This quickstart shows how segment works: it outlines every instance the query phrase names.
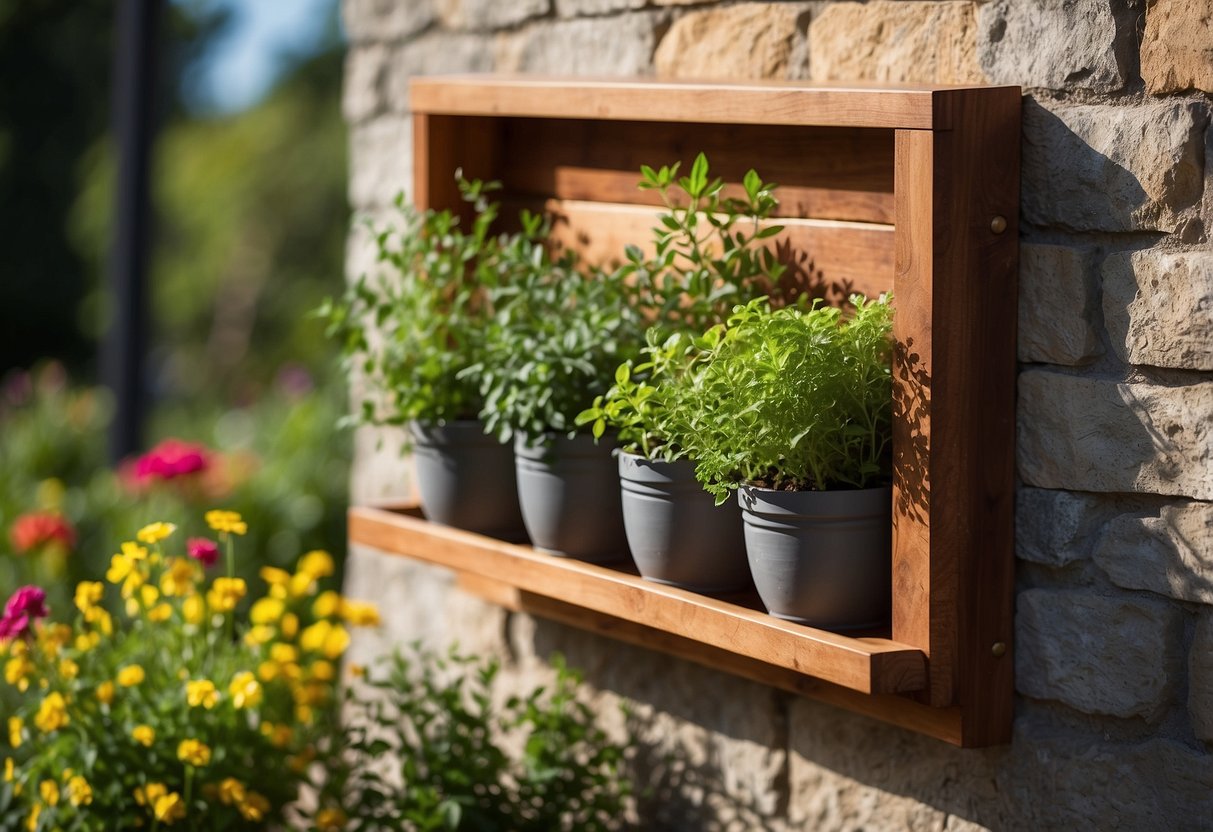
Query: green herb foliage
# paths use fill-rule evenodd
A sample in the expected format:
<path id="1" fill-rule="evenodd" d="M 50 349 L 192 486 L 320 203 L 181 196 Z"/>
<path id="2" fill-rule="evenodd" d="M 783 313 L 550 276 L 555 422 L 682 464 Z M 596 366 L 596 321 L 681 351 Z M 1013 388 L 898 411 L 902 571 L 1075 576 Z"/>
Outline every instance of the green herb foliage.
<path id="1" fill-rule="evenodd" d="M 318 313 L 329 320 L 329 335 L 342 341 L 348 369 L 361 373 L 371 392 L 362 400 L 358 418 L 363 423 L 399 425 L 414 420 L 432 423 L 474 418 L 483 405 L 476 376 L 460 372 L 483 359 L 485 327 L 493 315 L 489 297 L 502 278 L 503 250 L 526 242 L 514 237 L 497 238 L 490 233 L 499 209 L 487 196 L 499 185 L 458 179 L 463 199 L 473 205 L 475 214 L 468 230 L 461 228 L 458 216 L 449 210 L 420 212 L 406 203 L 402 195 L 396 199 L 400 225 L 375 231 L 379 262 L 388 267 L 379 276 L 364 276 L 351 286 L 342 303 L 326 303 Z M 533 233 L 541 233 L 537 223 L 527 226 Z"/>
<path id="2" fill-rule="evenodd" d="M 345 805 L 353 830 L 514 830 L 521 832 L 618 829 L 630 783 L 621 772 L 624 750 L 607 739 L 589 708 L 574 697 L 580 678 L 556 657 L 557 678 L 552 686 L 496 704 L 490 693 L 499 667 L 451 652 L 444 657 L 415 647 L 408 655 L 397 652 L 370 673 L 365 691 L 348 694 L 344 763 L 332 766 L 324 793 Z M 506 743 L 522 748 L 518 755 L 505 752 Z"/>
<path id="3" fill-rule="evenodd" d="M 773 309 L 762 299 L 737 308 L 726 326 L 710 332 L 703 342 L 707 350 L 682 408 L 690 421 L 682 435 L 687 455 L 697 462 L 697 477 L 721 504 L 738 484 L 749 483 L 784 490 L 866 488 L 888 476 L 891 421 L 891 309 L 888 295 L 875 302 L 853 295 L 854 315 L 845 316 L 840 309 L 818 305 Z"/>

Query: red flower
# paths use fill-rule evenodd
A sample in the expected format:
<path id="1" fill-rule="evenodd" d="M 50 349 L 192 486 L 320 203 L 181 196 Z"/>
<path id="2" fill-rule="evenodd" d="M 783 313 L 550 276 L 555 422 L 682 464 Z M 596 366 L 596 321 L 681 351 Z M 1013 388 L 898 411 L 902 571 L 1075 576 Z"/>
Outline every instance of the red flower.
<path id="1" fill-rule="evenodd" d="M 210 452 L 205 446 L 176 439 L 170 438 L 162 441 L 145 454 L 137 458 L 134 464 L 133 476 L 137 483 L 144 484 L 155 480 L 166 481 L 206 471 L 210 466 Z"/>
<path id="2" fill-rule="evenodd" d="M 26 586 L 17 590 L 8 601 L 5 607 L 3 617 L 0 617 L 0 642 L 27 635 L 34 620 L 47 617 L 49 611 L 45 603 L 46 596 L 44 590 L 36 586 Z"/>
<path id="3" fill-rule="evenodd" d="M 53 542 L 57 543 L 69 551 L 73 549 L 76 543 L 76 532 L 72 525 L 59 514 L 50 512 L 31 512 L 19 515 L 10 530 L 10 538 L 16 553 L 23 554 L 33 551 Z"/>
<path id="4" fill-rule="evenodd" d="M 205 538 L 190 538 L 187 542 L 187 552 L 190 557 L 202 563 L 207 567 L 214 566 L 219 556 L 219 549 L 217 544 L 212 540 Z"/>

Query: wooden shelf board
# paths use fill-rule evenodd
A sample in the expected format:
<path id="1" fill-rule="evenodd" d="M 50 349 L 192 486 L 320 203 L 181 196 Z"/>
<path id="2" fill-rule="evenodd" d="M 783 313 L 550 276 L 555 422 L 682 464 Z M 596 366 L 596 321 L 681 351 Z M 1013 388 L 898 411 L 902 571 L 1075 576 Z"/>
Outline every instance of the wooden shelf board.
<path id="1" fill-rule="evenodd" d="M 528 611 L 652 646 L 659 640 L 667 651 L 710 665 L 727 664 L 727 669 L 788 689 L 800 690 L 809 676 L 843 690 L 867 694 L 891 694 L 921 690 L 926 682 L 926 658 L 921 650 L 880 637 L 851 637 L 783 621 L 741 605 L 650 582 L 617 569 L 539 553 L 530 548 L 427 522 L 414 506 L 393 509 L 356 507 L 349 511 L 350 542 L 442 566 L 480 580 L 480 586 L 497 585 L 496 598 L 512 597 Z"/>
<path id="2" fill-rule="evenodd" d="M 553 78 L 541 76 L 465 75 L 413 79 L 411 83 L 411 107 L 414 112 L 440 115 L 493 116 L 735 124 L 757 124 L 940 130 L 950 128 L 956 96 L 974 88 L 965 86 L 921 85 L 806 84 L 802 82 L 740 83 L 618 79 Z"/>

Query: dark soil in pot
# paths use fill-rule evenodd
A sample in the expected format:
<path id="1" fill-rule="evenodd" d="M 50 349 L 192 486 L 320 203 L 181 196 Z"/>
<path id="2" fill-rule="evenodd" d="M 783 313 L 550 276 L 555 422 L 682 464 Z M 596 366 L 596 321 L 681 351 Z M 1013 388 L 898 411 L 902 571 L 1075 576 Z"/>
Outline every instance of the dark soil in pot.
<path id="1" fill-rule="evenodd" d="M 613 444 L 605 439 L 596 445 L 592 437 L 579 435 L 572 439 L 557 435 L 542 445 L 532 446 L 520 438 L 515 444 L 518 490 L 525 527 L 535 547 L 552 554 L 603 563 L 627 559 L 627 546 L 623 529 L 619 484 L 615 461 L 612 457 Z"/>
<path id="2" fill-rule="evenodd" d="M 525 540 L 525 532 L 519 506 L 512 448 L 484 434 L 482 422 L 469 420 L 449 422 L 444 425 L 413 423 L 409 426 L 415 442 L 414 456 L 416 479 L 423 511 L 427 519 L 437 523 L 511 541 Z"/>
<path id="3" fill-rule="evenodd" d="M 891 604 L 891 487 L 832 491 L 774 491 L 746 486 L 739 489 L 738 500 L 742 509 L 747 555 L 756 587 L 769 612 L 776 617 L 830 630 L 864 629 L 882 625 L 889 619 Z"/>
<path id="4" fill-rule="evenodd" d="M 682 459 L 671 463 L 620 452 L 618 462 L 624 524 L 628 545 L 641 575 L 648 580 L 710 594 L 717 594 L 745 589 L 750 585 L 750 573 L 746 558 L 740 508 L 731 500 L 718 507 L 696 479 L 692 462 Z"/>

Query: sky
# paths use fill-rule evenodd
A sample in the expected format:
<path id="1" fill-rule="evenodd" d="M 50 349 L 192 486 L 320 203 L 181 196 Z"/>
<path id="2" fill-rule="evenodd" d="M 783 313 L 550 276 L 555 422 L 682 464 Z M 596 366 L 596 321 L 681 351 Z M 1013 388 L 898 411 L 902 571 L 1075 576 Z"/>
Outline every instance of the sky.
<path id="1" fill-rule="evenodd" d="M 231 24 L 216 40 L 198 68 L 199 76 L 193 93 L 198 109 L 221 113 L 234 113 L 258 103 L 273 87 L 280 74 L 282 55 L 308 51 L 323 43 L 334 14 L 335 0 L 207 0 L 205 6 L 230 9 L 232 15 Z M 190 5 L 186 0 L 174 0 L 181 5 Z"/>

